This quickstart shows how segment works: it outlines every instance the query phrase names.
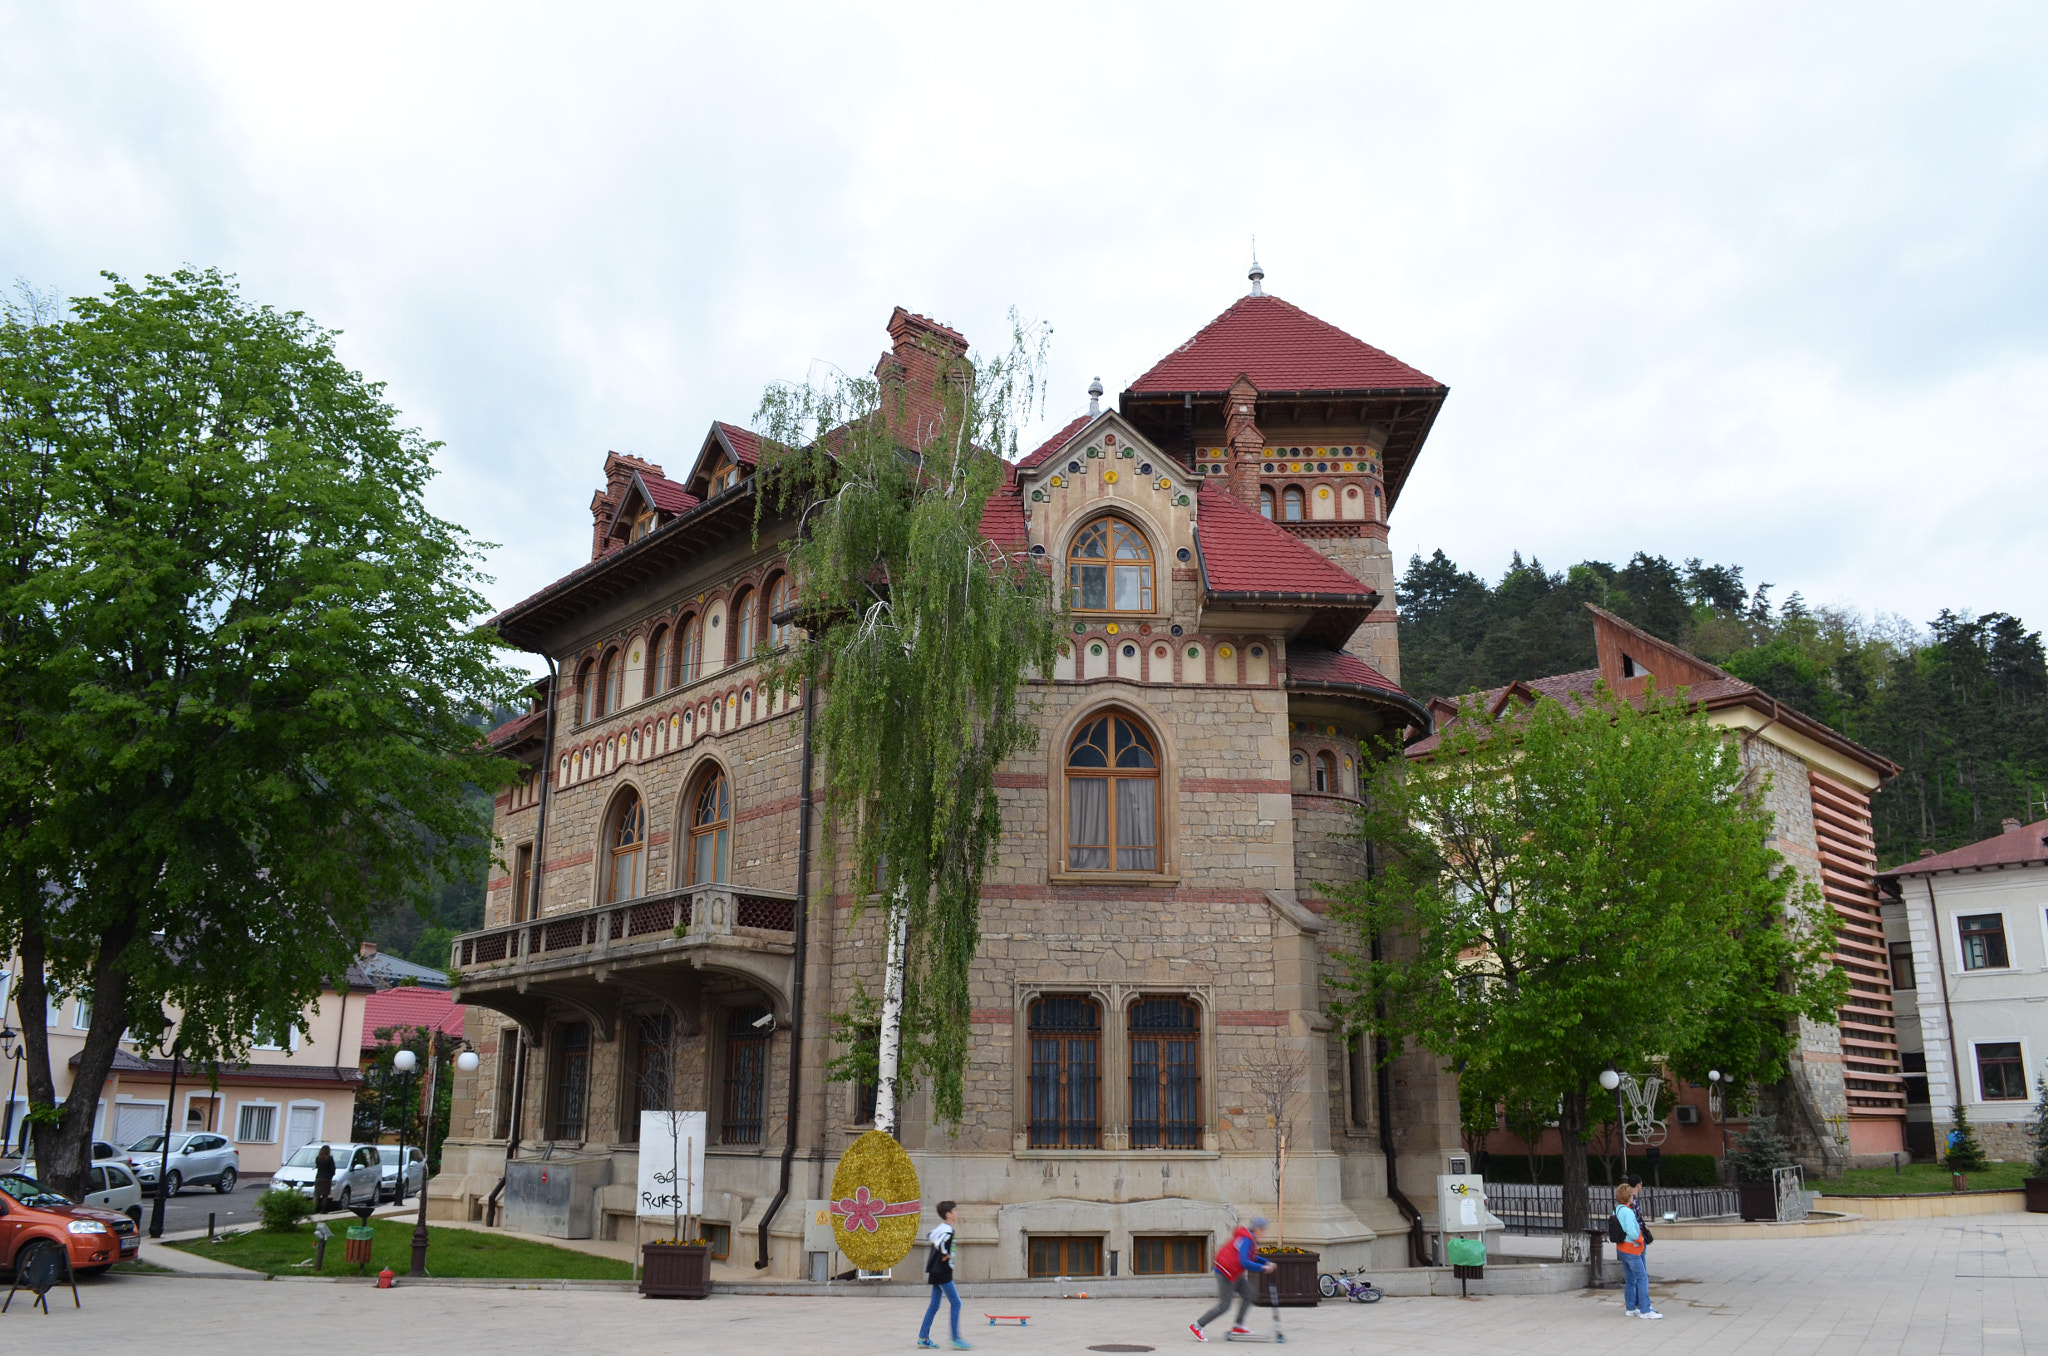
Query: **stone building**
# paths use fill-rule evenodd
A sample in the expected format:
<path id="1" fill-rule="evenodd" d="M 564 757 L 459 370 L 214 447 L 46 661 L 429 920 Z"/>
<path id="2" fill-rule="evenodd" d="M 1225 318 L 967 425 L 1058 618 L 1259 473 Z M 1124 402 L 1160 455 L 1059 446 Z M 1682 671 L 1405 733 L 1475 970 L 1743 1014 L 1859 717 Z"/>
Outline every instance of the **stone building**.
<path id="1" fill-rule="evenodd" d="M 1887 1163 L 1905 1147 L 1906 1096 L 1893 1003 L 1892 972 L 1877 892 L 1876 851 L 1868 798 L 1899 771 L 1897 765 L 1723 670 L 1591 604 L 1598 667 L 1511 685 L 1481 695 L 1496 713 L 1510 701 L 1591 699 L 1602 681 L 1623 699 L 1639 697 L 1653 680 L 1664 692 L 1684 688 L 1712 722 L 1736 734 L 1746 768 L 1767 782 L 1766 798 L 1776 832 L 1772 845 L 1793 869 L 1817 884 L 1838 922 L 1835 962 L 1849 977 L 1850 994 L 1834 1025 L 1801 1020 L 1800 1041 L 1788 1079 L 1764 1098 L 1812 1175 L 1837 1175 L 1846 1166 Z M 1681 1103 L 1697 1108 L 1688 1122 L 1699 1127 L 1666 1145 L 1669 1151 L 1714 1151 L 1726 1127 L 1706 1089 L 1680 1089 Z M 1457 716 L 1457 702 L 1436 696 L 1429 701 L 1439 733 Z M 1437 733 L 1409 745 L 1409 757 L 1427 757 L 1441 736 Z M 1520 1143 L 1503 1130 L 1489 1146 L 1497 1151 L 1520 1152 Z M 1546 1132 L 1542 1148 L 1555 1153 L 1555 1132 Z M 1704 1109 L 1708 1124 L 1694 1120 Z"/>
<path id="2" fill-rule="evenodd" d="M 1127 389 L 1117 407 L 1080 415 L 1010 469 L 983 522 L 992 541 L 1042 557 L 1069 591 L 1073 628 L 1054 671 L 1029 686 L 1043 719 L 1040 748 L 1001 771 L 1005 837 L 985 884 L 965 1120 L 941 1127 L 918 1095 L 901 1119 L 927 1198 L 959 1200 L 962 1278 L 1206 1271 L 1208 1255 L 1241 1215 L 1276 1214 L 1275 1128 L 1290 1128 L 1285 1234 L 1336 1264 L 1404 1265 L 1459 1148 L 1454 1081 L 1423 1056 L 1375 1069 L 1370 1035 L 1345 1030 L 1328 1012 L 1332 941 L 1316 891 L 1361 870 L 1351 814 L 1371 742 L 1426 725 L 1426 711 L 1399 689 L 1386 521 L 1447 388 L 1260 289 L 1253 290 Z M 458 1082 L 439 1208 L 478 1217 L 515 1155 L 600 1163 L 599 1230 L 632 1236 L 638 1112 L 669 1066 L 681 1105 L 709 1116 L 707 1233 L 728 1265 L 805 1276 L 805 1203 L 824 1196 L 836 1158 L 872 1118 L 873 1090 L 827 1080 L 833 1014 L 882 982 L 880 911 L 851 924 L 851 888 L 822 874 L 822 817 L 804 795 L 805 703 L 760 694 L 759 657 L 794 642 L 785 559 L 794 523 L 755 506 L 756 444 L 742 428 L 717 422 L 680 472 L 613 453 L 592 503 L 592 561 L 496 618 L 502 636 L 548 662 L 535 707 L 491 736 L 531 772 L 496 808 L 506 867 L 490 881 L 486 927 L 457 941 L 453 959 L 481 1069 Z M 897 309 L 877 375 L 902 395 L 895 436 L 914 449 L 943 366 L 965 357 L 962 335 Z M 1276 1127 L 1254 1093 L 1257 1070 L 1295 1063 L 1302 1076 Z"/>

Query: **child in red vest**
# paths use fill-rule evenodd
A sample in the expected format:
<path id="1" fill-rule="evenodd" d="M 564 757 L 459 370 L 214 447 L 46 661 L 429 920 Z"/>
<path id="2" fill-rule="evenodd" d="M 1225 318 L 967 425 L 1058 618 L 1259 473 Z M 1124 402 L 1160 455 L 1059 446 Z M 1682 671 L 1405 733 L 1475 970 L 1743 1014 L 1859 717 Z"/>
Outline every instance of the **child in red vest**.
<path id="1" fill-rule="evenodd" d="M 1257 1249 L 1268 1223 L 1264 1217 L 1254 1217 L 1248 1225 L 1237 1228 L 1215 1257 L 1213 1268 L 1217 1278 L 1219 1297 L 1217 1304 L 1189 1326 L 1197 1341 L 1208 1341 L 1202 1329 L 1227 1311 L 1234 1297 L 1239 1302 L 1232 1332 L 1237 1334 L 1249 1333 L 1243 1322 L 1257 1295 L 1252 1275 L 1276 1269 L 1275 1265 L 1259 1258 Z"/>

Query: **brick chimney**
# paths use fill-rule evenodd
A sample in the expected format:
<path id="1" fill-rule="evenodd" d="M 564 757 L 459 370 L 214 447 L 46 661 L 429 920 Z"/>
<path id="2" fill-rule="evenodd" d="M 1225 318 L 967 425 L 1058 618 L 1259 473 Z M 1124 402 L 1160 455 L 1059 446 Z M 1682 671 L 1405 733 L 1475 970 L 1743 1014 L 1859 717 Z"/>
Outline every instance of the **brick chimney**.
<path id="1" fill-rule="evenodd" d="M 1258 511 L 1263 437 L 1256 425 L 1257 389 L 1247 376 L 1241 374 L 1231 388 L 1227 397 L 1225 434 L 1230 456 L 1227 478 L 1229 492 L 1254 511 Z"/>
<path id="2" fill-rule="evenodd" d="M 614 515 L 623 499 L 627 485 L 635 471 L 659 477 L 665 476 L 660 465 L 635 457 L 608 451 L 604 469 L 606 488 L 594 494 L 591 504 L 593 523 L 592 560 L 625 544 L 607 536 Z"/>
<path id="3" fill-rule="evenodd" d="M 365 960 L 375 957 L 378 952 L 378 944 L 373 941 L 362 941 L 359 947 L 359 958 Z"/>
<path id="4" fill-rule="evenodd" d="M 951 328 L 897 306 L 887 325 L 893 348 L 882 356 L 875 371 L 883 389 L 884 415 L 897 442 L 913 449 L 921 449 L 941 434 L 945 410 L 939 387 L 940 380 L 965 381 L 972 373 L 964 360 L 968 345 L 964 336 Z"/>
<path id="5" fill-rule="evenodd" d="M 2002 832 L 2007 834 L 2020 832 L 2024 826 L 2018 818 L 2008 817 L 2002 820 Z"/>

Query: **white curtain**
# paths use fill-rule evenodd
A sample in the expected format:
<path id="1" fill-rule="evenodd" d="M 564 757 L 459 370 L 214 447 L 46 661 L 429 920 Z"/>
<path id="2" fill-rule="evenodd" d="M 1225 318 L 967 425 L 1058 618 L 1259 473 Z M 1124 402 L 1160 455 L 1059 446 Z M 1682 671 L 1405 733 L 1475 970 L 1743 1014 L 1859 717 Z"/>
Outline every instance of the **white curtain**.
<path id="1" fill-rule="evenodd" d="M 1152 779 L 1118 779 L 1117 784 L 1117 866 L 1118 870 L 1149 871 L 1157 870 L 1156 834 L 1156 781 Z"/>
<path id="2" fill-rule="evenodd" d="M 1074 777 L 1069 779 L 1069 868 L 1076 870 L 1103 870 L 1109 868 L 1107 811 L 1108 783 L 1105 777 Z"/>

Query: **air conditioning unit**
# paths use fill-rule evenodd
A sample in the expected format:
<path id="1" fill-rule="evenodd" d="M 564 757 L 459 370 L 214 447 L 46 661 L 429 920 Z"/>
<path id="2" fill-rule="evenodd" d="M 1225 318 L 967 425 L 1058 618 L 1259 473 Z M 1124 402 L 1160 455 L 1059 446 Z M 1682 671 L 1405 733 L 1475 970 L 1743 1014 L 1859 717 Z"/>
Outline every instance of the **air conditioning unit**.
<path id="1" fill-rule="evenodd" d="M 1696 1125 L 1700 1123 L 1700 1108 L 1695 1105 L 1689 1105 L 1681 1104 L 1675 1108 L 1675 1119 L 1679 1125 Z"/>

